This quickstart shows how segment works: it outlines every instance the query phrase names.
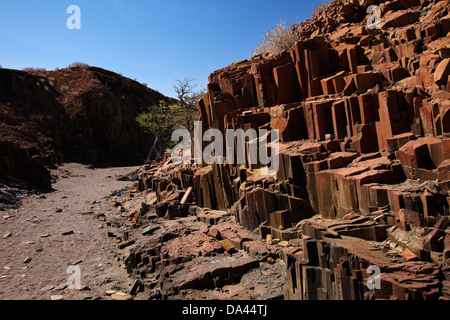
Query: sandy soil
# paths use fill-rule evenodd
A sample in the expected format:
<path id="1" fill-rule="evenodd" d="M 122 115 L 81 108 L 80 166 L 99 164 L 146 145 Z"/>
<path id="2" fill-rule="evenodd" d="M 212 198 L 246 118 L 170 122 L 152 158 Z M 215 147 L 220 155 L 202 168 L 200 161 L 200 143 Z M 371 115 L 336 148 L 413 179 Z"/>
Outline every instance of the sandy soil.
<path id="1" fill-rule="evenodd" d="M 78 164 L 65 164 L 51 173 L 58 177 L 54 187 L 55 191 L 47 194 L 29 196 L 23 199 L 23 205 L 17 210 L 1 211 L 0 234 L 0 300 L 47 300 L 56 295 L 62 295 L 65 300 L 94 299 L 108 299 L 105 291 L 112 290 L 127 292 L 132 285 L 116 252 L 116 245 L 108 239 L 106 223 L 92 219 L 95 214 L 104 213 L 108 215 L 113 209 L 109 207 L 105 197 L 114 191 L 132 186 L 133 182 L 118 181 L 117 176 L 128 174 L 138 167 L 129 167 L 91 170 L 86 166 Z M 80 268 L 81 284 L 90 289 L 81 291 L 71 290 L 64 287 L 71 274 L 67 273 L 68 267 L 75 264 Z"/>

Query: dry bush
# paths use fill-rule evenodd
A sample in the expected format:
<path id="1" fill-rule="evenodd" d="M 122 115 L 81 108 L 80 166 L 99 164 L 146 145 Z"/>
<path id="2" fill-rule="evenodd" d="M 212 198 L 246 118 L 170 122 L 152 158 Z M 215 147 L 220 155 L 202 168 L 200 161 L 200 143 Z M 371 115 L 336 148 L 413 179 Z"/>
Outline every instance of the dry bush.
<path id="1" fill-rule="evenodd" d="M 71 64 L 67 67 L 72 68 L 86 68 L 91 67 L 88 64 L 80 62 L 76 62 Z"/>
<path id="2" fill-rule="evenodd" d="M 28 67 L 21 70 L 27 72 L 31 73 L 36 72 L 38 73 L 40 72 L 44 72 L 48 71 L 44 68 L 36 68 Z"/>
<path id="3" fill-rule="evenodd" d="M 2 69 L 3 68 L 1 64 L 0 65 L 0 69 Z"/>
<path id="4" fill-rule="evenodd" d="M 325 11 L 326 11 L 327 7 L 328 9 L 329 3 L 324 1 L 322 2 L 320 2 L 313 12 L 312 15 L 312 17 L 314 17 L 320 14 Z"/>
<path id="5" fill-rule="evenodd" d="M 292 24 L 289 22 L 279 21 L 273 28 L 268 30 L 264 36 L 263 40 L 258 46 L 252 53 L 252 56 L 268 53 L 277 54 L 281 53 L 284 49 L 290 49 L 299 39 L 298 35 L 292 30 Z"/>

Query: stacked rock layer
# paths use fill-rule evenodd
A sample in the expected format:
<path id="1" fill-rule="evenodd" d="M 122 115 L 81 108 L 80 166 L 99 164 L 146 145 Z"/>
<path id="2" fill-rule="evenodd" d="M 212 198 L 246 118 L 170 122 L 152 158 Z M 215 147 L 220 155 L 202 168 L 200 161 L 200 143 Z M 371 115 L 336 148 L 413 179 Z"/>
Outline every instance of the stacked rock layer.
<path id="1" fill-rule="evenodd" d="M 292 48 L 277 55 L 268 54 L 237 62 L 210 75 L 208 91 L 198 103 L 199 118 L 202 122 L 201 136 L 208 129 L 219 129 L 225 137 L 226 129 L 255 129 L 280 130 L 279 170 L 274 176 L 263 175 L 264 165 L 252 163 L 247 153 L 245 165 L 214 164 L 176 165 L 167 158 L 140 168 L 140 188 L 157 192 L 156 210 L 159 216 L 173 219 L 191 214 L 193 205 L 232 213 L 236 222 L 269 242 L 273 239 L 290 242 L 279 252 L 286 265 L 284 299 L 450 299 L 450 231 L 449 227 L 450 183 L 450 1 L 362 1 L 338 1 L 333 2 L 325 12 L 293 28 L 301 38 Z M 366 14 L 369 5 L 378 5 L 381 13 L 381 29 L 371 29 L 366 25 L 372 14 Z M 246 147 L 247 152 L 255 141 L 248 141 Z M 373 278 L 376 289 L 369 286 Z M 374 265 L 380 273 L 372 273 Z"/>

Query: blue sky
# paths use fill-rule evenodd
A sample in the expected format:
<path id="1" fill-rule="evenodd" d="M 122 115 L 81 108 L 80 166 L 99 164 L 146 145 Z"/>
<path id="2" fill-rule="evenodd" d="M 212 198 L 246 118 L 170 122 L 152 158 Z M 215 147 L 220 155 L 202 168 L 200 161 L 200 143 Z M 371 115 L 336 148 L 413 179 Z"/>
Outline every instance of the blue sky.
<path id="1" fill-rule="evenodd" d="M 46 68 L 48 70 L 65 67 L 74 62 L 83 62 L 119 73 L 143 83 L 147 83 L 150 87 L 170 96 L 175 96 L 173 86 L 177 79 L 193 78 L 199 86 L 206 86 L 209 74 L 236 61 L 249 58 L 252 51 L 261 40 L 266 30 L 281 20 L 304 22 L 321 0 L 302 1 L 272 0 L 226 0 L 218 1 L 194 0 L 0 0 L 0 64 L 5 68 L 22 69 L 26 67 Z M 69 30 L 65 24 L 70 15 L 65 12 L 70 5 L 78 5 L 81 10 L 81 30 Z"/>

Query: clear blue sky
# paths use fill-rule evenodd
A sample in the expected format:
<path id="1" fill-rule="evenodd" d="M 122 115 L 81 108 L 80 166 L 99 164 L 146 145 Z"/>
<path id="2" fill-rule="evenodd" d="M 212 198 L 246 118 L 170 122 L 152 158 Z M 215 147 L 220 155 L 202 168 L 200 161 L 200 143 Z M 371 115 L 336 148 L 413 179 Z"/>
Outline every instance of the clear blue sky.
<path id="1" fill-rule="evenodd" d="M 65 67 L 74 62 L 83 62 L 119 73 L 143 83 L 147 83 L 150 87 L 170 96 L 174 96 L 173 86 L 177 79 L 194 78 L 199 86 L 206 86 L 208 74 L 239 60 L 249 58 L 252 51 L 259 43 L 266 30 L 281 20 L 304 22 L 321 0 L 276 0 L 135 0 L 0 0 L 0 63 L 4 68 L 21 69 L 28 67 L 46 68 L 48 70 Z M 81 30 L 69 30 L 65 24 L 70 15 L 65 12 L 70 5 L 78 5 L 81 10 Z"/>

